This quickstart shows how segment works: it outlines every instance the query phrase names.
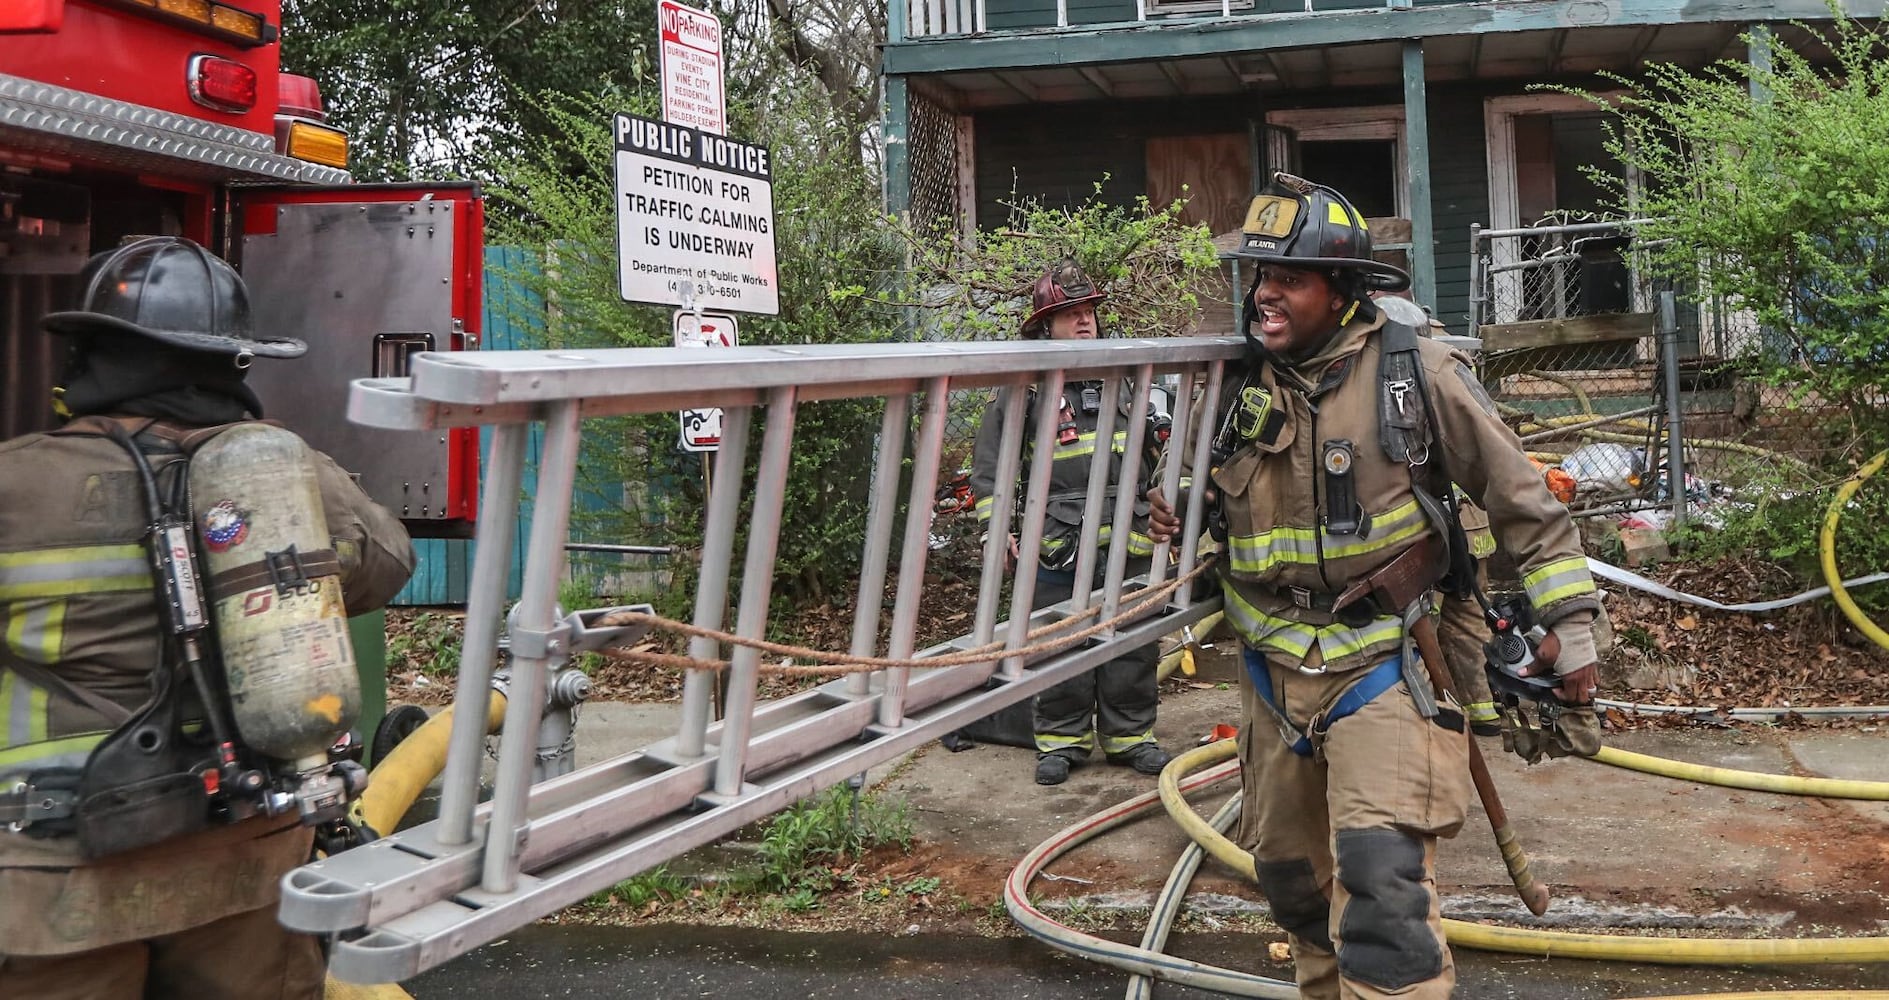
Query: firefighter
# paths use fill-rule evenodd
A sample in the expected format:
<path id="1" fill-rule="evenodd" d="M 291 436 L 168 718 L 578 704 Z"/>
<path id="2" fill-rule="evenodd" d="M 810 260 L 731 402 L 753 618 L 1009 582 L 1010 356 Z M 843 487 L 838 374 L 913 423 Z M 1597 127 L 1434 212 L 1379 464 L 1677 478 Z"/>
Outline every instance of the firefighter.
<path id="1" fill-rule="evenodd" d="M 1407 616 L 1428 613 L 1431 592 L 1474 575 L 1474 562 L 1445 500 L 1454 483 L 1487 512 L 1494 536 L 1517 561 L 1533 609 L 1549 630 L 1533 672 L 1558 672 L 1558 694 L 1570 704 L 1564 741 L 1587 753 L 1597 749 L 1593 616 L 1599 603 L 1573 527 L 1461 355 L 1401 324 L 1387 324 L 1370 293 L 1407 287 L 1405 272 L 1372 259 L 1370 236 L 1356 208 L 1331 188 L 1280 173 L 1250 207 L 1238 253 L 1255 267 L 1240 319 L 1250 356 L 1227 394 L 1214 450 L 1215 530 L 1226 539 L 1220 569 L 1227 617 L 1246 647 L 1240 740 L 1246 786 L 1239 838 L 1254 854 L 1260 887 L 1291 940 L 1301 994 L 1308 997 L 1448 997 L 1455 969 L 1441 930 L 1433 866 L 1438 839 L 1455 835 L 1465 820 L 1469 800 L 1468 739 L 1461 707 L 1436 692 L 1405 641 Z M 1373 588 L 1361 601 L 1338 597 L 1360 581 Z M 1387 607 L 1381 593 L 1406 592 Z"/>
<path id="2" fill-rule="evenodd" d="M 1156 776 L 1171 758 L 1158 744 L 1153 733 L 1157 708 L 1157 647 L 1150 643 L 1050 688 L 1035 700 L 1036 784 L 1057 785 L 1066 781 L 1072 767 L 1084 762 L 1099 742 L 1108 762 Z M 1029 435 L 1038 407 L 1055 406 L 1061 419 L 1032 605 L 1039 609 L 1070 599 L 1076 585 L 1074 571 L 1096 441 L 1095 432 L 1104 394 L 1101 381 L 1067 383 L 1059 399 L 1041 399 L 1033 388 L 1023 428 L 1004 427 L 1002 396 L 987 408 L 975 442 L 971 482 L 981 523 L 991 518 L 999 449 L 1005 433 Z M 1019 331 L 1027 339 L 1088 340 L 1101 336 L 1096 307 L 1106 297 L 1073 258 L 1062 258 L 1039 277 L 1032 290 L 1032 310 Z M 1137 558 L 1144 567 L 1156 544 L 1172 537 L 1180 525 L 1170 506 L 1157 497 L 1137 501 L 1134 529 L 1127 541 L 1132 566 Z M 1118 489 L 1139 487 L 1121 480 L 1133 468 L 1123 453 L 1127 437 L 1124 415 L 1117 418 L 1108 510 Z M 1099 528 L 1103 557 L 1096 560 L 1096 577 L 1084 586 L 1101 584 L 1111 529 L 1106 523 Z M 1008 540 L 1010 560 L 1014 563 L 1019 539 L 1013 533 Z M 1128 408 L 1128 392 L 1117 393 L 1123 415 Z"/>
<path id="3" fill-rule="evenodd" d="M 0 997 L 315 998 L 323 992 L 323 960 L 316 938 L 287 932 L 275 919 L 279 878 L 310 858 L 312 835 L 293 812 L 220 823 L 189 812 L 207 799 L 203 783 L 182 798 L 91 765 L 130 726 L 153 754 L 184 753 L 207 714 L 194 686 L 173 667 L 143 541 L 150 523 L 138 464 L 121 441 L 134 443 L 159 485 L 175 494 L 183 457 L 227 427 L 261 419 L 263 407 L 243 379 L 252 360 L 297 358 L 307 347 L 299 340 L 262 338 L 252 330 L 246 289 L 234 269 L 187 239 L 150 236 L 94 257 L 81 276 L 81 307 L 43 317 L 42 327 L 71 348 L 59 402 L 63 426 L 0 444 L 0 618 L 6 625 L 0 659 L 0 867 Z M 372 502 L 328 457 L 309 449 L 348 612 L 361 613 L 385 605 L 411 575 L 414 550 L 398 519 Z M 135 846 L 145 832 L 176 824 L 194 831 L 100 856 L 75 829 L 89 829 L 74 799 L 89 807 L 101 789 L 124 813 L 111 840 Z M 268 511 L 238 511 L 238 520 L 267 517 Z M 159 717 L 179 720 L 174 730 L 153 724 Z"/>

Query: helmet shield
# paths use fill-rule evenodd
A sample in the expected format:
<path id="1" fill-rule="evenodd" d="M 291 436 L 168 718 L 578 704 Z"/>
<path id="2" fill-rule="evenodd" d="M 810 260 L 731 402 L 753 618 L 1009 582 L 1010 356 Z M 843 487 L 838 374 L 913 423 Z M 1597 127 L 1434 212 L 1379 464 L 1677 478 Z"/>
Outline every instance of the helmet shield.
<path id="1" fill-rule="evenodd" d="M 184 350 L 242 357 L 293 358 L 304 354 L 308 345 L 294 338 L 258 338 L 254 332 L 245 284 L 233 268 L 192 241 L 177 237 L 146 237 L 91 258 L 82 274 L 83 291 L 79 309 L 46 314 L 40 324 L 48 333 L 78 338 L 137 337 Z"/>
<path id="2" fill-rule="evenodd" d="M 1032 340 L 1048 336 L 1047 317 L 1059 311 L 1105 300 L 1107 296 L 1099 290 L 1093 281 L 1072 257 L 1065 257 L 1055 263 L 1038 278 L 1032 290 L 1032 312 L 1021 325 L 1021 335 Z"/>
<path id="3" fill-rule="evenodd" d="M 1336 190 L 1281 172 L 1250 204 L 1236 255 L 1249 260 L 1295 267 L 1353 271 L 1364 290 L 1398 291 L 1410 286 L 1410 276 L 1400 268 L 1371 259 L 1372 243 L 1363 216 Z"/>

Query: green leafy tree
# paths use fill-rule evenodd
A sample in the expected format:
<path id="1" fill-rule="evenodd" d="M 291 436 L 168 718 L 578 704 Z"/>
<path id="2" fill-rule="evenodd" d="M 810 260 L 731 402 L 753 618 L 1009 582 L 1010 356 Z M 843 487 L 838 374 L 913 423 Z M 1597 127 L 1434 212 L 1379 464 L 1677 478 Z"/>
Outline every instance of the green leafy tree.
<path id="1" fill-rule="evenodd" d="M 1807 46 L 1774 46 L 1770 69 L 1728 61 L 1695 71 L 1667 64 L 1652 65 L 1641 80 L 1614 79 L 1628 88 L 1613 110 L 1608 148 L 1625 168 L 1625 176 L 1595 175 L 1611 187 L 1619 213 L 1651 219 L 1638 242 L 1654 271 L 1750 311 L 1766 334 L 1766 349 L 1753 359 L 1772 379 L 1831 400 L 1866 405 L 1889 372 L 1889 143 L 1889 41 L 1881 29 L 1839 15 L 1831 28 L 1818 30 L 1832 58 L 1820 64 L 1804 55 Z M 1645 181 L 1630 188 L 1625 177 L 1636 173 Z"/>
<path id="2" fill-rule="evenodd" d="M 618 298 L 612 114 L 621 111 L 654 116 L 653 95 L 643 92 L 545 97 L 538 106 L 552 130 L 500 165 L 489 195 L 496 204 L 490 240 L 533 248 L 530 265 L 511 273 L 516 321 L 542 326 L 547 344 L 558 347 L 667 346 L 671 338 L 669 309 L 625 304 Z M 859 151 L 828 126 L 836 112 L 821 91 L 789 72 L 781 72 L 777 86 L 755 102 L 731 107 L 732 133 L 767 145 L 772 149 L 780 316 L 742 318 L 742 339 L 750 345 L 892 340 L 898 333 L 864 301 L 830 293 L 838 285 L 877 287 L 897 265 L 896 246 L 876 224 L 876 186 L 860 165 Z M 778 587 L 788 599 L 822 600 L 855 577 L 878 408 L 868 402 L 830 401 L 800 406 L 777 565 Z M 660 538 L 687 547 L 696 543 L 703 500 L 700 459 L 678 451 L 674 415 L 610 422 L 586 434 L 601 443 L 583 464 L 587 490 L 624 501 L 615 509 L 577 513 L 576 528 L 607 538 Z M 753 433 L 756 442 L 765 434 L 765 418 Z"/>
<path id="3" fill-rule="evenodd" d="M 1068 208 L 1048 208 L 1032 198 L 1014 200 L 1006 224 L 991 232 L 964 235 L 947 220 L 891 221 L 892 230 L 906 249 L 909 268 L 897 284 L 874 293 L 864 288 L 840 289 L 838 295 L 872 299 L 877 305 L 914 311 L 927 336 L 942 339 L 1002 339 L 1014 337 L 1029 310 L 1031 288 L 1047 266 L 1063 256 L 1072 256 L 1109 295 L 1098 316 L 1105 331 L 1114 336 L 1167 336 L 1187 333 L 1219 265 L 1208 228 L 1183 222 L 1183 201 L 1157 208 L 1144 196 L 1125 206 L 1104 201 L 1100 181 L 1089 198 Z"/>

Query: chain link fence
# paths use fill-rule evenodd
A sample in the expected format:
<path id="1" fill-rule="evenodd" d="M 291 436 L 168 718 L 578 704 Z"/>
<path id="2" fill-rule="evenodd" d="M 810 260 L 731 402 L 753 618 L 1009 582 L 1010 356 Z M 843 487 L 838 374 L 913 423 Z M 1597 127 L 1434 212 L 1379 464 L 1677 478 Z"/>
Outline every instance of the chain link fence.
<path id="1" fill-rule="evenodd" d="M 1572 476 L 1577 515 L 1643 511 L 1658 524 L 1677 507 L 1670 484 L 1682 483 L 1694 511 L 1744 491 L 1765 492 L 1809 479 L 1809 467 L 1841 444 L 1828 433 L 1832 409 L 1794 398 L 1790 387 L 1766 384 L 1753 376 L 1784 347 L 1735 304 L 1653 280 L 1635 259 L 1637 223 L 1575 223 L 1553 221 L 1517 230 L 1473 230 L 1469 336 L 1481 340 L 1480 372 L 1485 386 L 1537 460 Z"/>
<path id="2" fill-rule="evenodd" d="M 949 110 L 917 93 L 911 93 L 908 132 L 911 185 L 910 216 L 915 225 L 952 229 L 972 217 L 974 206 L 963 202 L 972 195 L 960 185 L 959 122 Z M 951 395 L 941 476 L 947 480 L 958 470 L 969 468 L 977 426 L 992 393 L 986 390 L 955 390 Z M 971 338 L 970 331 L 917 321 L 918 336 L 931 340 Z"/>

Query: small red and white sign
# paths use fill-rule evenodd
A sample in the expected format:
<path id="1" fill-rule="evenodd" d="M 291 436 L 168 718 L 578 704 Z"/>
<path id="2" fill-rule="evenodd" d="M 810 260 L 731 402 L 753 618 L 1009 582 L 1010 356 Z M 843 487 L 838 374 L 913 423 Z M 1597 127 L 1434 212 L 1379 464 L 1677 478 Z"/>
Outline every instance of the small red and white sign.
<path id="1" fill-rule="evenodd" d="M 692 310 L 676 310 L 673 321 L 674 345 L 679 348 L 734 347 L 738 342 L 737 320 L 733 315 L 705 312 L 698 315 Z M 711 452 L 719 449 L 723 411 L 719 408 L 703 408 L 680 411 L 681 434 L 680 447 L 688 452 Z"/>
<path id="2" fill-rule="evenodd" d="M 663 117 L 666 122 L 684 125 L 718 135 L 726 135 L 726 124 L 721 23 L 714 14 L 668 0 L 659 0 L 658 6 Z"/>

